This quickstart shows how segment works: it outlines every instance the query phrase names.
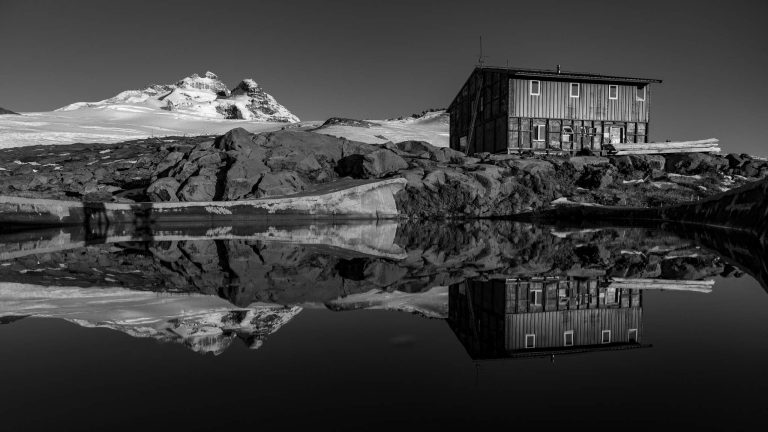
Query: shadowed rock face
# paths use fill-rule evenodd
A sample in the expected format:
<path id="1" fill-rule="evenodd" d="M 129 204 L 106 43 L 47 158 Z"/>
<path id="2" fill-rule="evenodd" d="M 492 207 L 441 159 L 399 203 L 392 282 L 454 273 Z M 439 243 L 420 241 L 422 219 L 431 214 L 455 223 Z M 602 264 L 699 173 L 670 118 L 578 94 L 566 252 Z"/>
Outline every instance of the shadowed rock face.
<path id="1" fill-rule="evenodd" d="M 10 110 L 0 107 L 0 115 L 19 115 L 19 114 Z"/>

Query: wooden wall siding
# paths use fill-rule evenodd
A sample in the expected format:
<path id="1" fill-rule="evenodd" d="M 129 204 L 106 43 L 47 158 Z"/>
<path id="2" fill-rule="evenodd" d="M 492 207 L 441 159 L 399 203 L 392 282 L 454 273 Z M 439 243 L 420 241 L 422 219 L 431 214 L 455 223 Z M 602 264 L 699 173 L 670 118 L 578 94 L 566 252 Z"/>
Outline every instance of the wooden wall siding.
<path id="1" fill-rule="evenodd" d="M 535 313 L 549 311 L 581 309 L 591 309 L 641 306 L 641 294 L 639 290 L 615 289 L 605 286 L 601 287 L 598 279 L 553 278 L 542 280 L 510 280 L 506 282 L 505 305 L 504 313 Z M 534 291 L 540 292 L 538 302 L 535 296 Z"/>
<path id="2" fill-rule="evenodd" d="M 535 349 L 564 347 L 564 332 L 573 330 L 573 346 L 602 345 L 602 330 L 611 330 L 611 343 L 629 343 L 629 329 L 637 329 L 637 335 L 636 342 L 640 342 L 642 333 L 642 307 L 631 307 L 629 308 L 572 310 L 521 314 L 507 314 L 506 319 L 506 349 L 510 351 L 526 350 L 526 334 L 535 334 Z"/>
<path id="3" fill-rule="evenodd" d="M 647 133 L 647 123 L 642 123 L 615 121 L 602 121 L 559 119 L 509 117 L 508 149 L 517 150 L 552 150 L 577 151 L 583 148 L 600 151 L 604 143 L 609 143 L 610 139 L 605 136 L 611 126 L 617 126 L 625 128 L 625 142 L 634 143 L 643 143 L 648 142 Z M 534 128 L 538 125 L 545 125 L 545 141 L 534 141 Z M 563 136 L 563 130 L 566 126 L 571 127 L 573 134 L 567 142 Z"/>
<path id="4" fill-rule="evenodd" d="M 450 110 L 450 140 L 449 144 L 452 149 L 461 151 L 460 142 L 462 137 L 470 138 L 470 127 L 474 110 L 474 102 L 479 91 L 481 95 L 474 126 L 471 142 L 466 150 L 468 154 L 480 152 L 489 152 L 493 153 L 506 151 L 508 127 L 508 80 L 498 72 L 485 71 L 481 72 L 476 71 L 463 86 Z"/>
<path id="5" fill-rule="evenodd" d="M 525 334 L 536 334 L 536 348 L 551 348 L 564 347 L 564 332 L 574 330 L 574 346 L 583 345 L 600 345 L 603 330 L 611 330 L 611 343 L 629 342 L 629 329 L 638 329 L 637 343 L 640 339 L 642 312 L 642 295 L 640 290 L 615 289 L 600 285 L 597 279 L 582 279 L 569 278 L 536 281 L 518 280 L 507 280 L 506 285 L 506 330 L 507 340 L 506 349 L 511 350 L 525 349 Z M 540 291 L 539 297 L 540 301 L 536 301 L 535 291 Z"/>
<path id="6" fill-rule="evenodd" d="M 552 278 L 537 280 L 511 280 L 469 281 L 449 287 L 449 324 L 456 335 L 473 357 L 493 357 L 506 356 L 512 351 L 525 350 L 525 334 L 536 334 L 536 348 L 564 348 L 564 332 L 574 330 L 573 347 L 583 346 L 602 345 L 602 330 L 611 330 L 611 343 L 629 343 L 629 329 L 637 329 L 636 342 L 640 342 L 642 334 L 642 290 L 611 289 L 597 279 Z M 538 305 L 534 300 L 536 291 L 540 292 Z"/>
<path id="7" fill-rule="evenodd" d="M 646 96 L 645 101 L 636 101 L 636 85 L 618 85 L 618 100 L 612 100 L 608 98 L 609 84 L 597 83 L 580 83 L 580 96 L 576 98 L 570 98 L 570 82 L 541 81 L 540 96 L 531 96 L 529 89 L 530 79 L 509 79 L 510 93 L 509 112 L 511 117 L 520 117 L 552 119 L 593 120 L 636 122 L 649 122 L 650 86 L 646 86 Z"/>

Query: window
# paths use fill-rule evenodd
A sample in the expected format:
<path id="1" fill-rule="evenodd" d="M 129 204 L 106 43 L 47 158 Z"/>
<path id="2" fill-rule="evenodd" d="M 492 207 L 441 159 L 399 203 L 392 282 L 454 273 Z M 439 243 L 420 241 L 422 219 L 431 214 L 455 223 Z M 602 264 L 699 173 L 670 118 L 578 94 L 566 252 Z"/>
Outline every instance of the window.
<path id="1" fill-rule="evenodd" d="M 531 290 L 531 305 L 537 306 L 541 306 L 541 302 L 542 290 L 538 289 L 539 290 Z"/>
<path id="2" fill-rule="evenodd" d="M 565 142 L 571 142 L 573 134 L 573 129 L 569 126 L 564 126 L 562 129 L 562 141 Z"/>
<path id="3" fill-rule="evenodd" d="M 646 87 L 644 86 L 638 86 L 636 89 L 636 97 L 637 101 L 645 101 L 646 97 Z"/>
<path id="4" fill-rule="evenodd" d="M 603 330 L 601 336 L 601 343 L 606 344 L 610 343 L 611 341 L 611 331 L 609 330 Z"/>
<path id="5" fill-rule="evenodd" d="M 533 136 L 533 140 L 536 141 L 543 141 L 545 140 L 546 126 L 544 125 L 534 125 Z"/>
<path id="6" fill-rule="evenodd" d="M 540 81 L 536 80 L 531 80 L 530 83 L 530 95 L 533 96 L 539 96 L 540 94 Z"/>
<path id="7" fill-rule="evenodd" d="M 573 346 L 574 342 L 574 333 L 573 329 L 568 331 L 564 332 L 564 346 Z"/>
<path id="8" fill-rule="evenodd" d="M 580 84 L 578 83 L 571 83 L 570 86 L 570 97 L 573 98 L 578 98 L 580 95 Z"/>
<path id="9" fill-rule="evenodd" d="M 535 334 L 526 334 L 525 337 L 525 347 L 526 349 L 535 348 Z"/>
<path id="10" fill-rule="evenodd" d="M 628 341 L 631 343 L 637 343 L 638 341 L 638 336 L 637 338 L 638 330 L 636 329 L 629 329 L 628 334 Z"/>
<path id="11" fill-rule="evenodd" d="M 609 99 L 612 100 L 617 100 L 618 98 L 618 85 L 609 85 Z"/>

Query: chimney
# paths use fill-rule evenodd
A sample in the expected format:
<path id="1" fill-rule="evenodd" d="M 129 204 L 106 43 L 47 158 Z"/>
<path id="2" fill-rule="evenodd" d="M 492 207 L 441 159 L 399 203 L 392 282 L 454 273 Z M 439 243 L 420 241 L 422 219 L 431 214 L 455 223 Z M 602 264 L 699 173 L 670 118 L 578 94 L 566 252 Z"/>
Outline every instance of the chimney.
<path id="1" fill-rule="evenodd" d="M 558 64 L 556 68 L 557 73 L 560 74 L 561 70 L 561 68 L 559 64 Z"/>

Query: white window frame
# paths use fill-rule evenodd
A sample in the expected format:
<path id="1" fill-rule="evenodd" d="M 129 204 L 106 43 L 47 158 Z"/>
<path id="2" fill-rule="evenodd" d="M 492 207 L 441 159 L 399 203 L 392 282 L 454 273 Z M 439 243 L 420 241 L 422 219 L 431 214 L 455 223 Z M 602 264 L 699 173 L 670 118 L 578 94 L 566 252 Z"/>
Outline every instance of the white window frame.
<path id="1" fill-rule="evenodd" d="M 541 301 L 541 297 L 543 294 L 543 290 L 541 289 L 534 289 L 530 291 L 531 295 L 531 305 L 536 306 L 540 306 L 542 305 Z"/>
<path id="2" fill-rule="evenodd" d="M 573 346 L 574 344 L 574 332 L 573 330 L 569 330 L 564 332 L 563 337 L 564 337 L 563 342 L 564 346 Z M 570 336 L 570 343 L 568 343 L 568 336 Z"/>
<path id="3" fill-rule="evenodd" d="M 646 101 L 647 86 L 636 87 L 636 100 L 642 102 Z M 642 90 L 642 97 L 640 97 L 640 90 Z"/>
<path id="4" fill-rule="evenodd" d="M 546 125 L 542 125 L 540 124 L 538 125 L 534 125 L 534 132 L 533 141 L 539 142 L 543 142 L 546 141 Z"/>
<path id="5" fill-rule="evenodd" d="M 609 85 L 609 90 L 608 97 L 609 95 L 609 100 L 618 100 L 619 92 L 619 90 L 618 85 Z M 615 89 L 615 97 L 611 97 L 611 89 Z"/>
<path id="6" fill-rule="evenodd" d="M 541 92 L 541 82 L 538 80 L 530 80 L 529 83 L 529 94 L 532 96 L 540 96 Z M 537 91 L 535 94 L 533 91 L 533 82 L 537 83 Z"/>
<path id="7" fill-rule="evenodd" d="M 628 342 L 638 342 L 638 329 L 634 328 L 635 329 L 629 329 L 628 332 Z M 634 334 L 634 339 L 632 336 L 633 332 Z"/>
<path id="8" fill-rule="evenodd" d="M 569 89 L 569 93 L 571 98 L 579 98 L 580 96 L 580 83 L 570 83 Z M 574 87 L 576 89 L 576 93 L 574 96 L 574 91 L 573 93 Z"/>
<path id="9" fill-rule="evenodd" d="M 534 334 L 526 334 L 525 337 L 525 348 L 527 349 L 531 349 L 536 347 L 536 335 Z M 531 338 L 532 342 L 533 343 L 529 345 L 529 338 Z"/>
<path id="10" fill-rule="evenodd" d="M 611 330 L 602 330 L 601 335 L 601 344 L 606 344 L 611 343 Z M 606 333 L 608 337 L 606 341 L 606 339 L 605 337 Z"/>

